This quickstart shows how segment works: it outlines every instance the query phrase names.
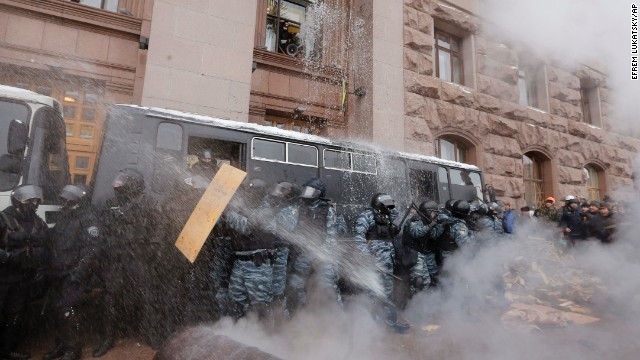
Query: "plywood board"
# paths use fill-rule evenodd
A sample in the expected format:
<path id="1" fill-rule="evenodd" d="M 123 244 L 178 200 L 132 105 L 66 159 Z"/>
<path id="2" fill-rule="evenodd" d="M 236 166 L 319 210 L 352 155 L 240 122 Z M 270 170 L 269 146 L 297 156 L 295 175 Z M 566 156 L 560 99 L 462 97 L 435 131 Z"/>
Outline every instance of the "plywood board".
<path id="1" fill-rule="evenodd" d="M 224 163 L 220 168 L 196 206 L 184 227 L 175 244 L 178 249 L 182 252 L 189 261 L 193 263 L 214 226 L 234 194 L 246 176 L 246 172 Z"/>

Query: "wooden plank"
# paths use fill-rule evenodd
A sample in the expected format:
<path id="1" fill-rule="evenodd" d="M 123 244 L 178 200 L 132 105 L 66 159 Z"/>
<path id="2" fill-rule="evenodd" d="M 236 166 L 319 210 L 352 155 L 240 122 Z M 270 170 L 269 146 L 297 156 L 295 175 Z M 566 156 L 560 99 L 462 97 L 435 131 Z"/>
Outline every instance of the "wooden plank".
<path id="1" fill-rule="evenodd" d="M 184 227 L 175 244 L 176 246 L 192 264 L 195 260 L 211 231 L 227 205 L 246 175 L 246 172 L 227 164 L 223 164 L 199 201 Z"/>

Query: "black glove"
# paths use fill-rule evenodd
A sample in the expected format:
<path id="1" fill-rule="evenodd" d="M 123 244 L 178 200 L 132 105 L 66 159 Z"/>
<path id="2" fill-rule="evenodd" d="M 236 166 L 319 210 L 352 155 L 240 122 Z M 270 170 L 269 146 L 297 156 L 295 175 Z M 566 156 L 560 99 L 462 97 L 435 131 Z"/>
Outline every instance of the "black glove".
<path id="1" fill-rule="evenodd" d="M 395 236 L 400 233 L 400 228 L 394 224 L 390 224 L 389 228 L 392 236 Z"/>
<path id="2" fill-rule="evenodd" d="M 31 256 L 29 248 L 24 248 L 17 250 L 11 251 L 6 253 L 7 255 L 6 263 L 17 266 L 22 266 L 27 263 L 27 262 Z"/>

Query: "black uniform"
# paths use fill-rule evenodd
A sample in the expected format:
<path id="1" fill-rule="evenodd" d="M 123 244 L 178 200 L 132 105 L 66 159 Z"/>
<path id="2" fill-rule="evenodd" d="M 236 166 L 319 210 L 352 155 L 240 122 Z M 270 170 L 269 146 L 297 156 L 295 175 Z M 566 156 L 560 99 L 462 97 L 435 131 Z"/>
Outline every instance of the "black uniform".
<path id="1" fill-rule="evenodd" d="M 56 330 L 56 348 L 52 353 L 61 354 L 71 352 L 80 357 L 82 345 L 79 330 L 80 325 L 77 306 L 81 304 L 85 298 L 84 293 L 92 288 L 94 283 L 93 272 L 97 265 L 98 253 L 101 243 L 99 224 L 95 214 L 90 207 L 79 207 L 71 209 L 67 208 L 61 211 L 61 215 L 51 233 L 53 256 L 51 270 L 52 285 L 49 295 L 55 318 Z"/>
<path id="2" fill-rule="evenodd" d="M 0 358 L 12 358 L 11 354 L 19 339 L 19 327 L 26 305 L 33 290 L 43 286 L 44 278 L 50 257 L 49 244 L 46 223 L 33 212 L 26 213 L 18 210 L 16 206 L 12 205 L 5 209 L 0 217 Z"/>
<path id="3" fill-rule="evenodd" d="M 115 198 L 108 201 L 102 215 L 103 227 L 105 234 L 104 248 L 102 250 L 101 276 L 103 284 L 105 308 L 104 334 L 105 338 L 101 346 L 94 352 L 94 356 L 100 356 L 113 346 L 114 326 L 117 320 L 122 320 L 132 330 L 141 334 L 152 347 L 159 346 L 161 341 L 160 304 L 162 287 L 160 275 L 165 265 L 160 262 L 161 255 L 165 250 L 159 232 L 163 230 L 160 226 L 160 212 L 157 203 L 144 193 L 144 181 L 141 173 L 133 169 L 125 169 L 120 171 L 114 183 Z"/>

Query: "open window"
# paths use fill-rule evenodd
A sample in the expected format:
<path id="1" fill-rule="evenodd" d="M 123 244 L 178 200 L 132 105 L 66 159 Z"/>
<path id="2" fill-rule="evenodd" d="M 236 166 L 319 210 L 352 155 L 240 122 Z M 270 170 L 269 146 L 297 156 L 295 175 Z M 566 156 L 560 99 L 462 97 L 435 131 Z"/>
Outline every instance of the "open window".
<path id="1" fill-rule="evenodd" d="M 301 30 L 306 21 L 307 9 L 312 3 L 312 1 L 298 0 L 266 0 L 267 12 L 267 17 L 265 35 L 265 48 L 269 51 L 277 52 L 296 57 L 304 55 L 304 43 L 301 37 Z"/>

